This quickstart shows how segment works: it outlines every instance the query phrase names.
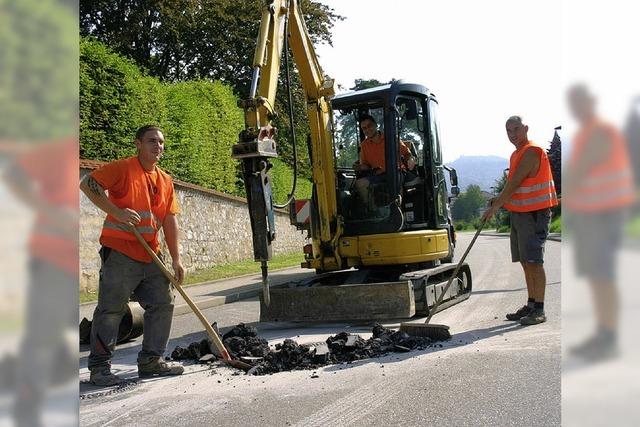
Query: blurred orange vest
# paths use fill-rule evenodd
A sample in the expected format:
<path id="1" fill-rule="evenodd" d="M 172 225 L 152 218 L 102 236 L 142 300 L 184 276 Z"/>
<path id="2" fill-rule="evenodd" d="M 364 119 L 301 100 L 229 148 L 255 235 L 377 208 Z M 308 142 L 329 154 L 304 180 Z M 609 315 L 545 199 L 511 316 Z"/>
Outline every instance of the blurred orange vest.
<path id="1" fill-rule="evenodd" d="M 558 203 L 554 184 L 549 160 L 545 150 L 530 141 L 512 154 L 510 160 L 510 166 L 508 179 L 511 179 L 517 168 L 523 156 L 528 149 L 532 147 L 539 151 L 540 162 L 537 174 L 533 177 L 529 177 L 525 178 L 510 199 L 504 206 L 508 210 L 514 212 L 529 212 L 549 208 L 557 205 Z"/>
<path id="2" fill-rule="evenodd" d="M 636 199 L 635 195 L 632 171 L 624 138 L 613 126 L 599 120 L 594 120 L 579 131 L 574 138 L 574 148 L 571 158 L 570 165 L 574 166 L 585 153 L 589 141 L 596 131 L 605 131 L 611 142 L 609 155 L 594 165 L 587 172 L 587 178 L 578 183 L 575 190 L 565 196 L 567 206 L 577 212 L 597 212 L 618 209 L 633 204 Z"/>

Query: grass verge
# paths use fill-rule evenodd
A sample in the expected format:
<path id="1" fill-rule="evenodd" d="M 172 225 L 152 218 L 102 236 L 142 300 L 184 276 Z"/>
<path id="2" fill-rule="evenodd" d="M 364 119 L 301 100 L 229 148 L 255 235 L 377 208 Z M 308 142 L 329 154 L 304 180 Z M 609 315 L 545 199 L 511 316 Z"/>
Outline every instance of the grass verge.
<path id="1" fill-rule="evenodd" d="M 232 263 L 217 265 L 210 268 L 198 270 L 187 274 L 184 283 L 184 287 L 200 283 L 220 279 L 233 277 L 255 273 L 260 273 L 260 263 L 250 260 L 246 260 Z M 299 252 L 277 255 L 269 262 L 269 270 L 298 266 L 304 259 L 303 254 Z M 82 291 L 79 296 L 80 303 L 97 301 L 99 293 Z"/>

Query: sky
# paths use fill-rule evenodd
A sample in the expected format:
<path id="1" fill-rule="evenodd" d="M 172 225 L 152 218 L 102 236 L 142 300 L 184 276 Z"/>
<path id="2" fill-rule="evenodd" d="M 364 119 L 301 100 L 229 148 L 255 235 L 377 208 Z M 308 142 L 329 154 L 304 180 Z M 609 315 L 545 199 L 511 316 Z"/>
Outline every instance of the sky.
<path id="1" fill-rule="evenodd" d="M 631 82 L 637 81 L 640 71 L 635 63 L 612 75 L 610 64 L 630 59 L 626 53 L 636 49 L 620 46 L 620 40 L 639 40 L 629 4 L 616 0 L 605 2 L 542 0 L 531 1 L 415 0 L 396 0 L 392 2 L 377 0 L 321 0 L 347 19 L 336 23 L 333 29 L 333 46 L 321 45 L 317 49 L 322 70 L 346 90 L 358 78 L 377 79 L 383 83 L 395 78 L 426 85 L 439 100 L 444 161 L 452 161 L 463 155 L 495 155 L 508 158 L 513 150 L 504 130 L 505 120 L 512 115 L 522 115 L 529 127 L 529 138 L 547 148 L 557 126 L 563 125 L 562 137 L 568 140 L 575 127 L 566 110 L 565 93 L 570 84 L 581 81 L 590 84 L 597 96 L 600 89 L 607 95 L 599 101 L 614 122 L 620 122 L 634 89 L 640 92 Z M 598 57 L 609 61 L 593 66 Z M 634 39 L 628 38 L 630 32 L 636 32 Z"/>

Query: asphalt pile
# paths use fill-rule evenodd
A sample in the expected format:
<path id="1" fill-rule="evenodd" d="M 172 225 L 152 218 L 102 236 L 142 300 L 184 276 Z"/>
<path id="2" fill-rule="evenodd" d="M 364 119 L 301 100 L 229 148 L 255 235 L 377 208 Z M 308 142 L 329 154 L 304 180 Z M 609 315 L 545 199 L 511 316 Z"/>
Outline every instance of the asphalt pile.
<path id="1" fill-rule="evenodd" d="M 351 362 L 370 358 L 380 357 L 392 352 L 406 352 L 428 348 L 435 342 L 431 339 L 424 337 L 412 337 L 404 332 L 391 330 L 377 323 L 372 330 L 372 337 L 366 340 L 356 334 L 341 332 L 328 338 L 324 343 L 312 344 L 298 344 L 295 340 L 286 339 L 281 343 L 275 345 L 275 349 L 271 349 L 265 339 L 258 337 L 256 328 L 240 323 L 223 335 L 222 340 L 232 358 L 247 361 L 255 365 L 250 374 L 262 375 L 294 370 L 314 369 L 326 365 Z M 206 339 L 199 342 L 192 343 L 186 348 L 176 347 L 170 356 L 175 360 L 199 360 L 208 353 L 213 353 Z"/>

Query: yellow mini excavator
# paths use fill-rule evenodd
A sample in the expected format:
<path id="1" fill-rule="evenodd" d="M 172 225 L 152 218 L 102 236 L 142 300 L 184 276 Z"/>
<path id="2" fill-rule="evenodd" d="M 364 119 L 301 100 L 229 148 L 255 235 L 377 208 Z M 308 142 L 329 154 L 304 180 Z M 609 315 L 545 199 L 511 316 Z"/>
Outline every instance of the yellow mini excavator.
<path id="1" fill-rule="evenodd" d="M 425 86 L 402 81 L 364 90 L 335 95 L 333 80 L 326 78 L 320 67 L 296 0 L 264 0 L 262 4 L 262 17 L 253 64 L 253 75 L 249 98 L 238 103 L 245 110 L 245 127 L 232 150 L 233 157 L 241 160 L 253 235 L 254 258 L 262 264 L 263 289 L 260 320 L 317 321 L 407 318 L 417 314 L 428 315 L 455 267 L 451 262 L 455 245 L 455 234 L 451 219 L 445 169 L 449 175 L 451 196 L 459 194 L 455 170 L 443 165 L 437 117 L 437 99 Z M 312 279 L 269 290 L 268 266 L 276 233 L 270 180 L 271 158 L 277 157 L 273 118 L 281 55 L 288 43 L 303 85 L 311 134 L 308 146 L 312 169 L 313 192 L 310 200 L 290 200 L 289 209 L 292 224 L 301 230 L 307 230 L 311 243 L 304 246 L 305 261 L 302 266 L 317 271 Z M 367 198 L 356 190 L 356 182 L 363 177 L 354 168 L 364 136 L 358 122 L 363 115 L 373 116 L 384 136 L 385 164 L 399 167 L 386 166 L 386 172 L 370 182 Z M 472 284 L 470 268 L 464 264 L 437 310 L 442 310 L 468 298 Z M 401 163 L 401 144 L 409 148 L 416 165 L 411 171 Z"/>

